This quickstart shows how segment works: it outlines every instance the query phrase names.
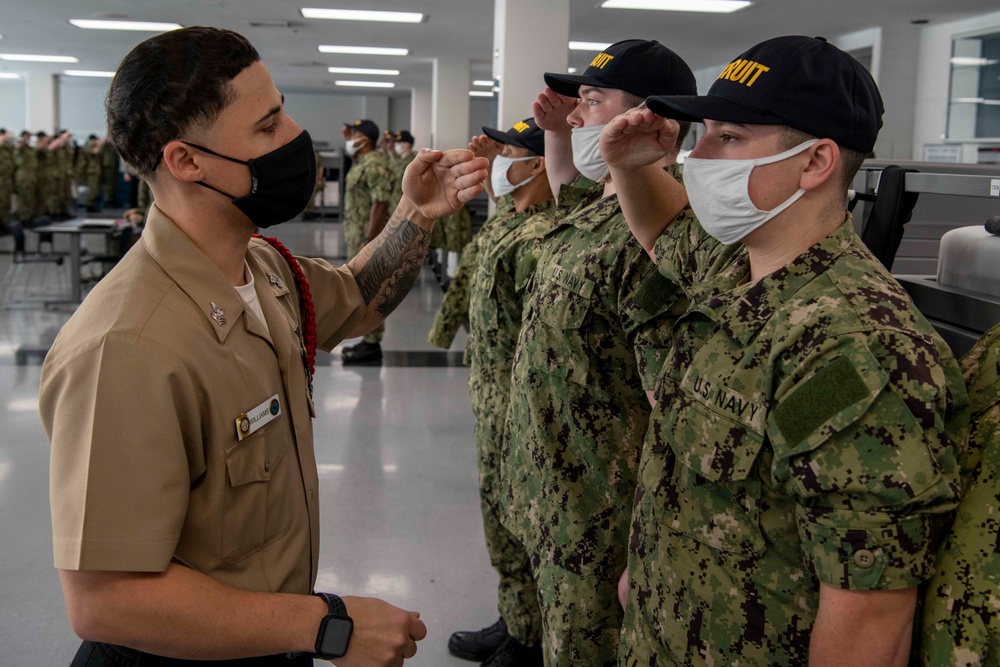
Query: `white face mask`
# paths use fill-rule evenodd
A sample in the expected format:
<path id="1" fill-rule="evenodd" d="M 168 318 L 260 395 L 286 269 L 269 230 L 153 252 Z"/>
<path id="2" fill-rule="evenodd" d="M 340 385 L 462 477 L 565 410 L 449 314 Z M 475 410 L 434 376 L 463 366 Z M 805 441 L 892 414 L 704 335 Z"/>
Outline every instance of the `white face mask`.
<path id="1" fill-rule="evenodd" d="M 363 143 L 366 140 L 361 138 L 355 138 L 357 139 L 348 140 L 345 144 L 345 153 L 350 157 L 354 157 L 357 153 Z"/>
<path id="2" fill-rule="evenodd" d="M 405 152 L 405 148 L 403 144 L 395 143 L 393 149 L 396 155 L 400 157 L 404 156 Z"/>
<path id="3" fill-rule="evenodd" d="M 599 139 L 604 125 L 579 128 L 573 128 L 571 135 L 573 158 L 573 164 L 582 175 L 596 182 L 603 182 L 609 173 L 610 169 L 600 153 Z"/>
<path id="4" fill-rule="evenodd" d="M 519 158 L 514 158 L 506 157 L 501 155 L 495 158 L 491 174 L 491 183 L 494 194 L 498 197 L 509 194 L 530 182 L 538 175 L 536 174 L 516 184 L 510 182 L 507 175 L 512 163 L 536 159 L 536 156 L 531 156 Z"/>
<path id="5" fill-rule="evenodd" d="M 757 166 L 779 162 L 802 152 L 819 141 L 814 139 L 779 154 L 762 158 L 741 160 L 696 158 L 689 156 L 685 159 L 683 167 L 683 178 L 691 206 L 706 232 L 724 244 L 736 243 L 767 222 L 777 216 L 805 194 L 806 190 L 800 189 L 787 200 L 770 211 L 762 211 L 756 208 L 749 195 L 749 181 L 752 170 Z"/>

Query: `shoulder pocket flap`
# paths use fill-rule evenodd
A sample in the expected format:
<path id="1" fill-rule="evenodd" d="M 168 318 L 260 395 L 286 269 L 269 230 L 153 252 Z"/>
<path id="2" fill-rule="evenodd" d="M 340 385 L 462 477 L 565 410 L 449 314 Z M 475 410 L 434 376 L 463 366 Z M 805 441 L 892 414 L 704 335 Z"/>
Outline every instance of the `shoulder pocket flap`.
<path id="1" fill-rule="evenodd" d="M 685 423 L 677 426 L 687 430 L 676 440 L 684 443 L 683 451 L 675 451 L 678 461 L 700 476 L 713 482 L 746 480 L 763 445 L 763 436 L 744 425 L 716 413 L 707 407 L 696 402 L 691 404 Z"/>
<path id="2" fill-rule="evenodd" d="M 863 416 L 888 382 L 888 376 L 871 353 L 866 350 L 855 350 L 851 357 L 840 357 L 825 365 L 820 370 L 798 383 L 770 414 L 767 430 L 776 451 L 782 458 L 810 451 Z"/>

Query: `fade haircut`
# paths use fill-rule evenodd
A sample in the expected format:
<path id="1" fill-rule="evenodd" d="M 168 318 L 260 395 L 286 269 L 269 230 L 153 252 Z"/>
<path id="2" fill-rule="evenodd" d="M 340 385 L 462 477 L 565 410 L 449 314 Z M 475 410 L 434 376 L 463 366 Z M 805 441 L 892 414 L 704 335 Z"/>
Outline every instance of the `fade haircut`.
<path id="1" fill-rule="evenodd" d="M 169 142 L 180 138 L 193 127 L 210 126 L 235 99 L 231 81 L 245 69 L 260 60 L 259 54 L 246 38 L 233 31 L 208 27 L 190 27 L 164 33 L 140 43 L 123 59 L 112 82 L 106 99 L 107 135 L 113 147 L 141 178 L 151 180 L 164 146 Z"/>
<path id="2" fill-rule="evenodd" d="M 838 144 L 840 155 L 839 173 L 840 183 L 845 192 L 850 188 L 855 177 L 867 155 Z M 788 126 L 782 126 L 779 141 L 779 147 L 781 151 L 789 150 L 803 143 L 818 138 Z"/>

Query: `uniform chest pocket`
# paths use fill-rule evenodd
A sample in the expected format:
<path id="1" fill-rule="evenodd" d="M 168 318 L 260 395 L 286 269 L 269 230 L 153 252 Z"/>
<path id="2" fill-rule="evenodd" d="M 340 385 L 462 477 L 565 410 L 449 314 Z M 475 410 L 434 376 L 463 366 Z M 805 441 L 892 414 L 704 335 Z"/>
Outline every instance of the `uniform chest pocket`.
<path id="1" fill-rule="evenodd" d="M 556 266 L 545 275 L 538 287 L 535 304 L 539 311 L 539 318 L 550 331 L 546 337 L 547 349 L 539 351 L 545 355 L 545 363 L 541 365 L 554 375 L 564 376 L 575 383 L 586 384 L 589 370 L 589 353 L 586 334 L 582 329 L 592 306 L 592 299 L 595 283 L 586 277 L 573 274 Z"/>
<path id="2" fill-rule="evenodd" d="M 672 417 L 656 420 L 654 427 L 657 438 L 642 473 L 644 487 L 655 491 L 661 523 L 673 530 L 721 551 L 745 554 L 762 554 L 766 545 L 760 527 L 761 482 L 755 475 L 755 464 L 763 445 L 763 436 L 744 425 L 718 414 L 694 400 L 687 398 L 678 400 L 665 412 L 657 410 L 659 417 L 672 412 Z"/>
<path id="3" fill-rule="evenodd" d="M 235 564 L 281 536 L 283 527 L 289 522 L 276 520 L 282 512 L 290 511 L 290 506 L 284 507 L 282 503 L 290 500 L 290 494 L 274 487 L 280 485 L 281 467 L 288 445 L 287 439 L 281 436 L 279 421 L 275 421 L 232 447 L 225 454 L 227 478 L 223 510 L 222 533 L 223 560 Z"/>

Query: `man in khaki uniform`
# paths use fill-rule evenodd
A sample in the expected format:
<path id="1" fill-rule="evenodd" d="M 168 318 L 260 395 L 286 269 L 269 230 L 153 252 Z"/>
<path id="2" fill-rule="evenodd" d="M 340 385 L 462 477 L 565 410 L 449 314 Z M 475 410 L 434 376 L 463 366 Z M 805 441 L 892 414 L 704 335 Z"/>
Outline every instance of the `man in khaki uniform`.
<path id="1" fill-rule="evenodd" d="M 355 162 L 346 177 L 343 222 L 345 240 L 349 259 L 355 257 L 364 246 L 381 231 L 386 222 L 393 185 L 392 171 L 385 155 L 375 148 L 380 133 L 377 125 L 371 120 L 363 119 L 344 126 L 345 150 Z M 360 343 L 344 349 L 342 355 L 344 363 L 362 363 L 382 360 L 381 343 L 385 327 L 381 325 L 365 336 Z"/>
<path id="2" fill-rule="evenodd" d="M 426 632 L 418 616 L 377 600 L 312 594 L 319 554 L 318 482 L 312 442 L 311 360 L 317 346 L 329 349 L 345 337 L 368 331 L 397 306 L 417 277 L 433 221 L 480 192 L 486 164 L 465 151 L 422 153 L 407 174 L 406 196 L 382 234 L 344 268 L 320 260 L 296 259 L 273 239 L 251 239 L 254 230 L 293 218 L 303 209 L 313 186 L 314 164 L 310 136 L 283 112 L 282 99 L 254 48 L 238 33 L 210 28 L 191 28 L 165 33 L 139 44 L 121 63 L 108 95 L 108 123 L 112 142 L 138 175 L 149 182 L 156 201 L 140 241 L 92 292 L 60 333 L 44 365 L 39 407 L 51 445 L 51 496 L 55 554 L 72 627 L 85 641 L 72 665 L 173 665 L 178 660 L 227 660 L 224 665 L 310 665 L 313 653 L 342 665 L 401 665 Z M 184 90 L 199 92 L 195 106 L 169 113 L 168 102 Z M 155 67 L 161 75 L 152 86 L 146 74 Z"/>

